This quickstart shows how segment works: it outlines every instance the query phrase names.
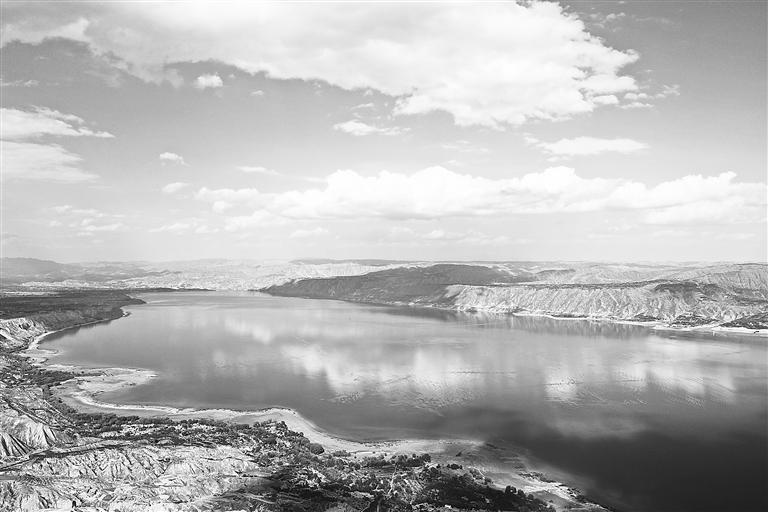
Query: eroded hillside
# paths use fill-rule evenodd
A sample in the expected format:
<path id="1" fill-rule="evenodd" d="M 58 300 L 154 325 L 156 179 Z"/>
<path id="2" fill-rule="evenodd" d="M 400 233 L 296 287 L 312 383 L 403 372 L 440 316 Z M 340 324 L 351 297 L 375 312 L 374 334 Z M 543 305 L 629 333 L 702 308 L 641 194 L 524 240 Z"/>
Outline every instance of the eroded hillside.
<path id="1" fill-rule="evenodd" d="M 706 266 L 578 265 L 573 267 L 542 268 L 496 264 L 492 265 L 436 265 L 429 267 L 400 268 L 358 276 L 338 278 L 296 280 L 286 284 L 265 288 L 265 292 L 275 295 L 335 299 L 386 304 L 409 304 L 506 313 L 528 313 L 621 320 L 659 321 L 672 325 L 686 326 L 730 322 L 768 312 L 768 264 L 727 264 Z"/>

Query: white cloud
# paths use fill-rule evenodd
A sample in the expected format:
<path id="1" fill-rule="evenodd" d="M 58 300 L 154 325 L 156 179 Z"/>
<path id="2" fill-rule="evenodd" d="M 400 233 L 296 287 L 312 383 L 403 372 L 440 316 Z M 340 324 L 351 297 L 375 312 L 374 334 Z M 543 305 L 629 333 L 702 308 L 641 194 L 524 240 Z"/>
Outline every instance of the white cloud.
<path id="1" fill-rule="evenodd" d="M 166 224 L 156 228 L 150 229 L 149 232 L 156 233 L 166 232 L 175 233 L 183 233 L 191 231 L 195 227 L 193 224 L 186 222 L 176 222 L 174 223 Z"/>
<path id="2" fill-rule="evenodd" d="M 194 195 L 198 199 L 209 202 L 224 201 L 232 203 L 239 203 L 252 204 L 260 199 L 262 196 L 257 189 L 253 188 L 237 189 L 210 189 L 204 186 Z"/>
<path id="3" fill-rule="evenodd" d="M 36 87 L 40 85 L 39 81 L 33 79 L 29 80 L 17 80 L 9 82 L 5 81 L 0 76 L 0 87 Z"/>
<path id="4" fill-rule="evenodd" d="M 333 126 L 334 129 L 340 131 L 356 136 L 364 136 L 374 134 L 378 134 L 390 136 L 398 135 L 404 133 L 409 130 L 398 127 L 379 127 L 367 124 L 357 120 L 350 120 L 342 123 L 338 123 Z"/>
<path id="5" fill-rule="evenodd" d="M 183 157 L 182 156 L 172 152 L 164 152 L 159 155 L 159 159 L 163 165 L 170 164 L 187 165 Z"/>
<path id="6" fill-rule="evenodd" d="M 626 109 L 652 108 L 653 104 L 648 102 L 655 99 L 663 99 L 669 97 L 680 95 L 680 86 L 676 84 L 672 85 L 663 85 L 661 90 L 655 93 L 643 92 L 627 92 L 623 97 L 626 102 L 621 105 L 621 108 Z"/>
<path id="7" fill-rule="evenodd" d="M 61 17 L 54 16 L 46 20 L 39 20 L 35 23 L 31 23 L 27 20 L 15 23 L 4 23 L 3 26 L 1 41 L 4 46 L 8 41 L 19 40 L 26 42 L 39 42 L 46 38 L 53 38 L 57 37 L 70 39 L 84 42 L 89 41 L 85 33 L 89 25 L 89 20 L 81 16 L 75 16 L 73 20 L 71 16 Z"/>
<path id="8" fill-rule="evenodd" d="M 593 99 L 594 103 L 601 105 L 615 105 L 619 104 L 619 99 L 614 95 L 602 95 L 600 96 L 595 96 Z"/>
<path id="9" fill-rule="evenodd" d="M 733 232 L 703 231 L 700 229 L 678 229 L 662 229 L 651 232 L 650 236 L 654 238 L 669 238 L 673 239 L 690 238 L 713 240 L 744 241 L 756 238 L 756 233 L 752 232 Z"/>
<path id="10" fill-rule="evenodd" d="M 101 131 L 94 131 L 84 126 L 84 120 L 77 116 L 69 114 L 64 114 L 58 111 L 44 108 L 38 108 L 33 111 L 27 111 L 3 107 L 0 111 L 0 137 L 4 140 L 24 140 L 41 137 L 46 135 L 57 136 L 88 136 L 104 138 L 113 138 L 112 134 Z"/>
<path id="11" fill-rule="evenodd" d="M 185 188 L 189 186 L 189 184 L 184 182 L 174 182 L 166 185 L 162 187 L 161 191 L 165 194 L 174 194 Z"/>
<path id="12" fill-rule="evenodd" d="M 223 86 L 223 82 L 221 78 L 216 74 L 205 74 L 197 77 L 194 83 L 194 87 L 202 90 L 210 88 L 219 88 Z"/>
<path id="13" fill-rule="evenodd" d="M 375 176 L 366 177 L 350 170 L 338 171 L 326 177 L 326 188 L 287 192 L 262 198 L 262 202 L 273 211 L 292 218 L 376 217 L 399 218 L 435 218 L 447 216 L 465 216 L 488 215 L 504 212 L 532 212 L 572 207 L 579 197 L 592 198 L 589 193 L 606 191 L 610 180 L 585 180 L 577 176 L 569 168 L 553 168 L 540 173 L 532 173 L 519 178 L 495 180 L 458 173 L 439 167 L 430 167 L 409 175 L 384 171 Z"/>
<path id="14" fill-rule="evenodd" d="M 272 169 L 267 168 L 262 166 L 238 166 L 237 169 L 243 172 L 247 173 L 269 175 L 278 176 L 282 174 Z"/>
<path id="15" fill-rule="evenodd" d="M 490 235 L 477 231 L 465 232 L 451 231 L 447 231 L 443 229 L 436 229 L 426 232 L 420 232 L 408 227 L 397 226 L 390 229 L 388 235 L 388 242 L 410 245 L 427 245 L 442 244 L 446 245 L 455 244 L 470 244 L 474 246 L 481 245 L 490 246 L 528 243 L 528 240 L 522 239 L 513 239 L 505 235 Z"/>
<path id="16" fill-rule="evenodd" d="M 117 223 L 97 225 L 89 223 L 81 227 L 81 232 L 89 233 L 100 232 L 111 232 L 123 230 L 127 227 L 122 223 Z"/>
<path id="17" fill-rule="evenodd" d="M 646 223 L 660 225 L 703 224 L 701 223 L 731 224 L 748 222 L 765 218 L 765 207 L 758 204 L 747 204 L 745 198 L 737 196 L 718 199 L 703 200 L 651 210 L 645 216 Z"/>
<path id="18" fill-rule="evenodd" d="M 407 4 L 363 3 L 349 5 L 242 2 L 234 9 L 212 9 L 204 3 L 160 3 L 59 6 L 60 14 L 40 18 L 34 27 L 10 17 L 3 25 L 3 42 L 16 38 L 34 43 L 49 35 L 62 34 L 89 42 L 99 53 L 111 52 L 128 61 L 130 70 L 145 79 L 163 80 L 166 62 L 220 60 L 253 72 L 264 71 L 274 78 L 319 79 L 346 89 L 375 90 L 398 98 L 396 110 L 400 114 L 422 114 L 437 110 L 452 114 L 457 124 L 499 127 L 532 119 L 560 119 L 592 111 L 605 102 L 594 98 L 637 90 L 634 78 L 621 75 L 622 69 L 639 58 L 635 52 L 615 50 L 587 32 L 582 21 L 555 2 L 465 4 L 457 3 L 411 3 Z"/>
<path id="19" fill-rule="evenodd" d="M 119 214 L 107 213 L 101 211 L 93 208 L 77 208 L 67 204 L 51 207 L 50 211 L 54 212 L 57 216 L 56 220 L 49 223 L 50 226 L 59 228 L 63 226 L 73 229 L 77 236 L 86 237 L 92 237 L 99 233 L 107 233 L 127 230 L 128 226 L 124 224 L 121 220 L 124 216 Z"/>
<path id="20" fill-rule="evenodd" d="M 292 232 L 289 236 L 289 238 L 297 239 L 310 238 L 322 236 L 327 234 L 330 232 L 326 229 L 321 227 L 317 227 L 313 229 L 299 229 Z"/>
<path id="21" fill-rule="evenodd" d="M 49 181 L 54 182 L 71 183 L 96 180 L 97 176 L 81 169 L 82 158 L 58 144 L 40 143 L 37 139 L 45 137 L 78 137 L 85 136 L 101 138 L 110 138 L 114 136 L 106 132 L 94 131 L 84 126 L 85 121 L 78 116 L 40 107 L 32 111 L 4 108 L 0 110 L 0 148 L 1 172 L 3 179 Z"/>
<path id="22" fill-rule="evenodd" d="M 625 154 L 639 151 L 648 148 L 647 144 L 626 138 L 621 138 L 607 139 L 583 136 L 569 139 L 565 138 L 551 143 L 540 141 L 527 135 L 526 141 L 535 146 L 556 157 L 563 157 L 596 155 L 608 152 L 624 153 Z"/>
<path id="23" fill-rule="evenodd" d="M 352 170 L 337 171 L 326 177 L 324 188 L 271 193 L 262 193 L 255 189 L 200 189 L 196 195 L 198 199 L 209 202 L 216 209 L 216 202 L 224 202 L 231 208 L 236 206 L 253 208 L 253 215 L 231 217 L 227 224 L 231 230 L 288 219 L 378 218 L 399 219 L 439 219 L 452 216 L 498 216 L 516 214 L 542 214 L 562 212 L 585 212 L 611 210 L 637 210 L 646 223 L 725 222 L 763 221 L 767 193 L 766 184 L 737 182 L 735 173 L 723 173 L 717 176 L 691 175 L 652 186 L 630 180 L 580 177 L 572 168 L 556 167 L 514 178 L 492 179 L 454 172 L 441 167 L 431 167 L 411 174 L 395 173 L 384 171 L 372 176 L 364 176 Z M 715 209 L 714 203 L 725 205 Z"/>
<path id="24" fill-rule="evenodd" d="M 67 150 L 56 144 L 41 144 L 26 142 L 3 141 L 0 144 L 0 152 L 2 164 L 0 166 L 2 177 L 6 179 L 27 180 L 36 180 L 56 182 L 83 182 L 97 179 L 96 175 L 85 171 L 80 168 L 82 158 L 78 155 Z"/>
<path id="25" fill-rule="evenodd" d="M 225 231 L 232 232 L 249 230 L 258 227 L 280 225 L 286 223 L 286 219 L 264 210 L 255 210 L 252 214 L 248 215 L 226 217 L 224 220 L 224 227 Z"/>
<path id="26" fill-rule="evenodd" d="M 158 227 L 149 230 L 150 233 L 155 233 L 189 234 L 187 233 L 206 234 L 215 233 L 219 231 L 219 229 L 208 225 L 203 219 L 197 218 L 190 218 L 162 225 Z"/>

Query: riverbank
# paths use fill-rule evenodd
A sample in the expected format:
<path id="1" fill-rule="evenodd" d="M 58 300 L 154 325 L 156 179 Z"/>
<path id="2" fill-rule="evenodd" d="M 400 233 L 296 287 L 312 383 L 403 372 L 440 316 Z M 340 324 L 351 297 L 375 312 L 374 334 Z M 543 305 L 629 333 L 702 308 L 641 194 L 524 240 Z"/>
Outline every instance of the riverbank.
<path id="1" fill-rule="evenodd" d="M 401 441 L 362 443 L 342 439 L 325 432 L 293 410 L 273 408 L 260 411 L 202 410 L 152 406 L 125 406 L 105 401 L 103 395 L 126 386 L 135 386 L 155 377 L 155 373 L 140 369 L 86 368 L 46 364 L 47 350 L 38 345 L 51 331 L 32 338 L 13 339 L 11 346 L 27 344 L 27 349 L 3 356 L 4 375 L 16 376 L 1 387 L 4 400 L 13 406 L 0 421 L 4 439 L 18 448 L 3 455 L 0 483 L 0 498 L 31 510 L 65 502 L 105 509 L 119 503 L 127 510 L 142 510 L 151 505 L 159 510 L 187 510 L 169 500 L 168 485 L 159 485 L 148 491 L 140 482 L 147 469 L 162 475 L 168 472 L 167 457 L 183 464 L 181 491 L 174 487 L 173 497 L 185 496 L 183 503 L 191 505 L 205 499 L 229 500 L 229 494 L 246 488 L 259 504 L 266 500 L 274 504 L 287 497 L 253 478 L 273 481 L 278 468 L 293 467 L 291 475 L 280 474 L 281 485 L 290 480 L 293 500 L 297 489 L 323 492 L 300 498 L 306 504 L 350 501 L 322 484 L 340 485 L 357 498 L 353 509 L 362 510 L 374 503 L 421 503 L 429 510 L 452 504 L 474 503 L 532 510 L 560 509 L 579 510 L 603 510 L 585 502 L 577 492 L 525 469 L 523 458 L 517 458 L 517 469 L 502 470 L 485 444 L 471 441 Z M 55 475 L 81 475 L 82 484 L 94 493 L 68 493 L 70 483 L 55 483 Z M 114 488 L 116 471 L 122 486 L 136 486 L 135 493 L 125 492 L 104 502 L 104 492 Z M 459 496 L 444 492 L 449 486 L 459 491 Z M 473 468 L 462 467 L 468 457 L 473 460 Z M 45 482 L 29 486 L 30 477 Z M 33 324 L 23 319 L 13 325 Z M 494 484 L 487 475 L 493 467 Z M 35 372 L 27 371 L 31 359 Z M 310 468 L 309 476 L 299 469 Z M 395 480 L 409 485 L 394 485 Z"/>

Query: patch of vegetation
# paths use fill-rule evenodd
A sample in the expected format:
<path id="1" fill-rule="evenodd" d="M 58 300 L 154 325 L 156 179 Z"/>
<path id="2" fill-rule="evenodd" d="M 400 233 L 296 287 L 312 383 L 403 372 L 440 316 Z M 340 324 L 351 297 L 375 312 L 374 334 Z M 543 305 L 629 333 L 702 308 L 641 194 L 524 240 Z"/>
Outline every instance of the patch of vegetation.
<path id="1" fill-rule="evenodd" d="M 455 464 L 448 467 L 432 463 L 424 457 L 403 455 L 386 459 L 382 456 L 366 458 L 362 463 L 346 460 L 323 459 L 314 464 L 310 462 L 301 467 L 284 467 L 270 475 L 268 479 L 218 497 L 216 501 L 221 507 L 267 510 L 317 511 L 330 509 L 365 511 L 424 511 L 443 510 L 448 507 L 464 510 L 503 510 L 523 512 L 553 512 L 554 508 L 541 500 L 511 486 L 502 490 L 493 486 L 491 481 L 475 469 L 464 470 Z"/>
<path id="2" fill-rule="evenodd" d="M 7 386 L 16 386 L 24 384 L 37 386 L 41 387 L 45 391 L 52 387 L 57 386 L 75 376 L 72 372 L 50 369 L 46 369 L 30 364 L 26 358 L 13 355 L 8 355 L 6 361 L 8 366 L 0 372 L 0 381 Z"/>
<path id="3" fill-rule="evenodd" d="M 723 293 L 723 290 L 718 285 L 712 284 L 705 284 L 692 281 L 679 281 L 675 282 L 665 282 L 654 287 L 654 291 L 659 292 L 666 292 L 678 296 L 689 295 L 695 293 L 699 293 L 708 296 L 714 296 Z"/>
<path id="4" fill-rule="evenodd" d="M 660 320 L 659 318 L 651 315 L 642 314 L 638 314 L 633 317 L 632 318 L 631 320 L 639 322 L 651 322 Z"/>
<path id="5" fill-rule="evenodd" d="M 459 264 L 437 264 L 426 267 L 406 267 L 373 272 L 363 275 L 297 280 L 281 285 L 272 286 L 261 290 L 272 295 L 344 300 L 375 303 L 408 303 L 416 301 L 427 302 L 444 302 L 441 296 L 447 286 L 459 284 L 470 285 L 484 285 L 509 284 L 529 280 L 528 276 L 516 276 L 504 271 L 484 266 Z"/>
<path id="6" fill-rule="evenodd" d="M 133 298 L 119 291 L 109 290 L 89 290 L 85 291 L 71 291 L 41 295 L 9 295 L 3 296 L 0 302 L 0 319 L 15 318 L 44 313 L 67 311 L 86 310 L 94 308 L 105 309 L 113 309 L 116 313 L 115 319 L 121 315 L 120 306 L 132 304 L 144 304 L 142 300 Z"/>
<path id="7" fill-rule="evenodd" d="M 688 315 L 683 315 L 677 316 L 671 323 L 670 321 L 670 326 L 677 327 L 693 327 L 710 324 L 717 322 L 714 319 L 692 314 Z"/>
<path id="8" fill-rule="evenodd" d="M 768 329 L 768 312 L 763 312 L 752 315 L 739 318 L 732 321 L 721 324 L 722 327 L 744 328 L 754 330 Z"/>

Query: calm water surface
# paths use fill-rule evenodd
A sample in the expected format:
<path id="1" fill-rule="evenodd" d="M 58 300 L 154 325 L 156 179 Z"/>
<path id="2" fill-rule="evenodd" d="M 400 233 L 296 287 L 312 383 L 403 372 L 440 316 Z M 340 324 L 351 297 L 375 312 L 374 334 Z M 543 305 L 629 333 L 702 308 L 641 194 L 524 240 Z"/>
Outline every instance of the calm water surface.
<path id="1" fill-rule="evenodd" d="M 357 305 L 340 302 L 268 297 L 256 294 L 180 293 L 145 295 L 146 305 L 130 307 L 131 317 L 55 335 L 46 344 L 60 352 L 51 362 L 104 366 L 142 367 L 159 371 L 158 379 L 109 397 L 118 402 L 248 410 L 277 405 L 294 408 L 327 430 L 356 439 L 447 437 L 484 439 L 497 445 L 521 448 L 556 476 L 572 475 L 589 496 L 622 510 L 663 511 L 768 511 L 768 353 L 766 340 L 715 339 L 659 336 L 642 327 L 543 318 L 464 315 L 437 311 Z"/>

